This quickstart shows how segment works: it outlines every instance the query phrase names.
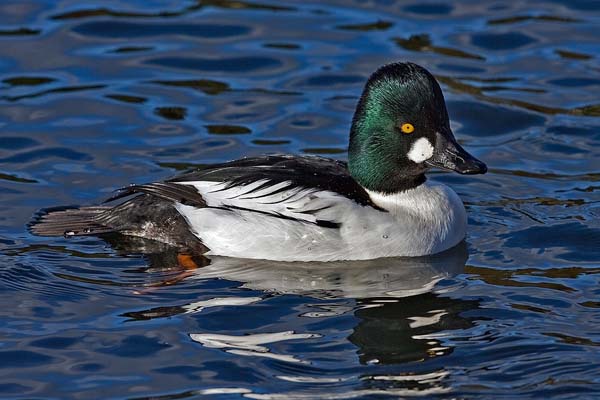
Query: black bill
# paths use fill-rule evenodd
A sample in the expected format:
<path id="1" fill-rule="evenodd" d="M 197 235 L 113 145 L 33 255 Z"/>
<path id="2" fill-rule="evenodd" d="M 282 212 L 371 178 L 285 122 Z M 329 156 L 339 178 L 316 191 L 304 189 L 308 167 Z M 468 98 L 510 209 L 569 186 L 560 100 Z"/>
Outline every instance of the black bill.
<path id="1" fill-rule="evenodd" d="M 425 162 L 431 166 L 454 171 L 463 174 L 483 174 L 487 172 L 487 168 L 486 164 L 471 155 L 458 144 L 452 134 L 452 133 L 445 135 L 439 134 L 433 156 Z"/>

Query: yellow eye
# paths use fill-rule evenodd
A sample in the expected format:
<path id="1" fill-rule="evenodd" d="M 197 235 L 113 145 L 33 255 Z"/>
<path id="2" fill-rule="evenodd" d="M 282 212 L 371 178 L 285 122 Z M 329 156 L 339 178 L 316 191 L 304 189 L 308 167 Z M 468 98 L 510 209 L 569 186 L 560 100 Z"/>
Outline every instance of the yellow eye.
<path id="1" fill-rule="evenodd" d="M 413 132 L 415 128 L 414 127 L 412 124 L 408 123 L 404 123 L 401 127 L 402 132 L 406 134 L 409 134 Z"/>

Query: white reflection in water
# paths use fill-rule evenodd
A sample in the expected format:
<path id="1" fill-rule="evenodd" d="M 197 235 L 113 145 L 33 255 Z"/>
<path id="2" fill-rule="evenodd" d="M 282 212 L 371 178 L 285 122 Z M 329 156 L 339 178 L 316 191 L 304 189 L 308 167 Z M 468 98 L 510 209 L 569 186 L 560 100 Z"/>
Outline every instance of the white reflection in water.
<path id="1" fill-rule="evenodd" d="M 184 305 L 182 308 L 186 310 L 185 313 L 193 313 L 200 312 L 206 308 L 212 307 L 225 306 L 236 306 L 247 305 L 255 303 L 263 299 L 260 297 L 227 297 L 223 298 L 213 298 Z"/>
<path id="2" fill-rule="evenodd" d="M 432 256 L 412 258 L 388 258 L 360 261 L 316 262 L 297 262 L 291 263 L 261 260 L 241 259 L 214 256 L 210 258 L 210 264 L 195 271 L 193 277 L 197 279 L 208 279 L 217 278 L 242 282 L 244 288 L 278 293 L 303 295 L 325 299 L 334 298 L 368 298 L 379 297 L 400 298 L 418 295 L 432 291 L 439 281 L 462 272 L 468 256 L 465 244 L 461 243 L 454 248 L 442 253 Z"/>
<path id="3" fill-rule="evenodd" d="M 278 342 L 291 340 L 317 338 L 321 335 L 307 333 L 301 334 L 297 334 L 292 331 L 285 331 L 283 332 L 267 333 L 243 335 L 244 336 L 205 333 L 203 334 L 189 334 L 190 338 L 206 347 L 213 348 L 224 349 L 228 353 L 245 356 L 254 356 L 270 358 L 290 362 L 304 362 L 293 356 L 270 353 L 269 348 L 262 345 Z"/>

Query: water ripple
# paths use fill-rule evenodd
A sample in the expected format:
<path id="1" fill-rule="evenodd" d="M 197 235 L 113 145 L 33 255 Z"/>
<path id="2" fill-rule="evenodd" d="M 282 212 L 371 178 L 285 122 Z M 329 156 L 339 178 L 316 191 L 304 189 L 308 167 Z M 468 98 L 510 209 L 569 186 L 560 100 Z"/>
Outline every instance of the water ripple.
<path id="1" fill-rule="evenodd" d="M 321 399 L 421 397 L 430 398 L 596 398 L 600 393 L 600 304 L 599 157 L 600 141 L 598 1 L 539 0 L 535 5 L 525 2 L 326 1 L 317 3 L 231 0 L 110 2 L 63 0 L 0 3 L 0 295 L 0 313 L 0 398 L 129 398 L 136 399 L 209 398 Z M 490 166 L 488 175 L 467 177 L 433 170 L 428 179 L 450 185 L 467 204 L 470 233 L 462 247 L 433 258 L 374 260 L 369 262 L 292 264 L 191 255 L 151 242 L 116 236 L 80 239 L 34 237 L 26 225 L 40 208 L 65 204 L 98 204 L 119 186 L 167 178 L 182 170 L 264 153 L 323 154 L 344 160 L 352 114 L 365 80 L 377 66 L 400 59 L 425 65 L 441 82 L 456 137 Z"/>
<path id="2" fill-rule="evenodd" d="M 250 27 L 232 25 L 206 24 L 186 24 L 182 23 L 172 24 L 157 23 L 153 24 L 147 22 L 143 24 L 107 20 L 109 21 L 94 21 L 75 26 L 73 31 L 83 35 L 104 37 L 111 38 L 120 38 L 129 39 L 133 38 L 146 37 L 170 35 L 180 35 L 210 39 L 224 38 L 238 36 L 250 33 Z"/>

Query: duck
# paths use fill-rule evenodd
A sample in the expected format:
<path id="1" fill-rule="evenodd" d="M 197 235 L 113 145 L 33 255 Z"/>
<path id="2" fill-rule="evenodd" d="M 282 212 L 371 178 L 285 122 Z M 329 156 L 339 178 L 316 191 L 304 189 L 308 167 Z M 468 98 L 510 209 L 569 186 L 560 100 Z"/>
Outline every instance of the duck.
<path id="1" fill-rule="evenodd" d="M 424 68 L 411 62 L 394 62 L 380 67 L 368 78 L 357 104 L 350 128 L 347 162 L 323 157 L 278 154 L 244 158 L 192 170 L 162 181 L 130 185 L 119 190 L 101 205 L 47 209 L 39 212 L 29 226 L 31 233 L 42 236 L 98 236 L 118 234 L 153 240 L 215 256 L 297 262 L 365 260 L 387 257 L 415 257 L 436 254 L 456 246 L 466 238 L 467 214 L 460 197 L 449 186 L 427 180 L 426 173 L 434 167 L 469 175 L 486 173 L 486 165 L 466 151 L 457 141 L 451 129 L 444 95 L 434 76 Z"/>

